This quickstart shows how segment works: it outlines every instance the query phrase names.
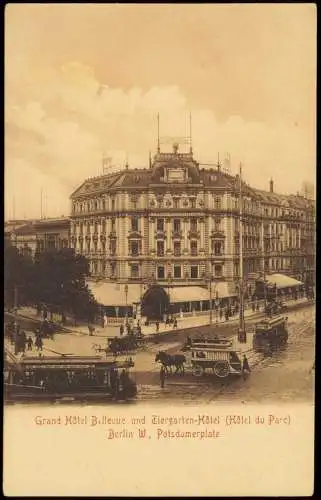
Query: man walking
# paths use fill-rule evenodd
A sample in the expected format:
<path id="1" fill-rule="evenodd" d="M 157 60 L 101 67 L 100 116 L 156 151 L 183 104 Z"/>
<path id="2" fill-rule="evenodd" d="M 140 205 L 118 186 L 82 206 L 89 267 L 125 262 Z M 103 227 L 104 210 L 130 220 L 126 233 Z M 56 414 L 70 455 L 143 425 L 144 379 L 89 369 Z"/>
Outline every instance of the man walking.
<path id="1" fill-rule="evenodd" d="M 161 388 L 164 388 L 165 384 L 165 379 L 166 375 L 165 371 L 164 366 L 161 366 L 160 373 L 160 380 Z"/>
<path id="2" fill-rule="evenodd" d="M 244 354 L 243 358 L 242 371 L 244 380 L 246 378 L 245 375 L 250 373 L 251 371 L 249 365 L 248 360 L 245 354 Z"/>

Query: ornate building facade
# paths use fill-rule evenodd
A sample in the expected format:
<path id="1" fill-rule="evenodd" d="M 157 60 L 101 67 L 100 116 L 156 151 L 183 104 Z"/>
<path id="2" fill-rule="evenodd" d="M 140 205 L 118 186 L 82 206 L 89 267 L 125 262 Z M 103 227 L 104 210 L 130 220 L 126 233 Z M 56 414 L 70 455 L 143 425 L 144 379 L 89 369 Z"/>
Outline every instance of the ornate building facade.
<path id="1" fill-rule="evenodd" d="M 118 172 L 86 180 L 71 196 L 72 207 L 70 232 L 71 244 L 75 250 L 89 258 L 92 277 L 115 283 L 157 284 L 165 288 L 205 286 L 209 280 L 215 284 L 217 295 L 233 296 L 239 277 L 239 178 L 223 171 L 219 163 L 216 168 L 206 169 L 195 161 L 192 150 L 188 153 L 180 153 L 174 144 L 172 153 L 157 152 L 149 168 L 137 169 L 126 168 Z M 260 191 L 242 182 L 244 274 L 249 283 L 260 273 L 283 273 L 302 279 L 314 275 L 315 263 L 315 222 L 314 203 L 302 196 L 287 196 L 274 193 L 273 181 L 270 181 L 269 191 Z"/>

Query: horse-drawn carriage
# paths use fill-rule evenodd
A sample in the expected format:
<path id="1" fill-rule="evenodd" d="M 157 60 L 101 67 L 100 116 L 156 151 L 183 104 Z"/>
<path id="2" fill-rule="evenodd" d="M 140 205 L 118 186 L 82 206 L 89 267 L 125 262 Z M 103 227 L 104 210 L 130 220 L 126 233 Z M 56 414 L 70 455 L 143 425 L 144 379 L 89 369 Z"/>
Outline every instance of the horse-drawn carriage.
<path id="1" fill-rule="evenodd" d="M 40 325 L 37 325 L 34 329 L 34 333 L 38 335 L 39 333 L 42 338 L 48 338 L 52 339 L 54 338 L 54 334 L 57 333 L 61 329 L 57 324 L 52 321 L 48 320 L 44 320 Z"/>
<path id="2" fill-rule="evenodd" d="M 193 375 L 199 377 L 204 375 L 208 372 L 215 375 L 220 378 L 224 378 L 230 375 L 242 375 L 242 368 L 241 353 L 237 352 L 233 347 L 232 341 L 228 339 L 215 337 L 214 339 L 193 339 L 191 344 L 189 361 L 192 367 L 192 371 Z"/>
<path id="3" fill-rule="evenodd" d="M 255 325 L 255 332 L 253 338 L 253 348 L 257 351 L 263 352 L 272 350 L 286 344 L 288 339 L 287 317 L 282 316 L 278 316 L 273 318 L 265 320 L 260 322 Z"/>
<path id="4" fill-rule="evenodd" d="M 97 344 L 93 344 L 94 350 L 98 352 L 104 352 L 107 354 L 111 354 L 115 356 L 122 354 L 129 354 L 138 349 L 145 347 L 146 342 L 146 338 L 142 335 L 132 334 L 120 337 L 115 336 L 107 338 L 107 346 L 104 348 Z"/>
<path id="5" fill-rule="evenodd" d="M 285 312 L 287 310 L 287 306 L 281 300 L 275 301 L 277 300 L 271 300 L 266 304 L 265 313 L 269 316 L 271 316 Z"/>

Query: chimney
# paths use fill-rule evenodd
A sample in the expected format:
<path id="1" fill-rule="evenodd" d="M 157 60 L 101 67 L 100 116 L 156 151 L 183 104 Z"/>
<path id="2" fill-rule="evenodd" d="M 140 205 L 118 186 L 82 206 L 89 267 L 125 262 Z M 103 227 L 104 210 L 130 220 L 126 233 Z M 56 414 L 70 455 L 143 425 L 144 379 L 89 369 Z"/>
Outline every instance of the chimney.
<path id="1" fill-rule="evenodd" d="M 273 179 L 270 179 L 270 193 L 273 193 L 274 191 L 274 184 Z"/>

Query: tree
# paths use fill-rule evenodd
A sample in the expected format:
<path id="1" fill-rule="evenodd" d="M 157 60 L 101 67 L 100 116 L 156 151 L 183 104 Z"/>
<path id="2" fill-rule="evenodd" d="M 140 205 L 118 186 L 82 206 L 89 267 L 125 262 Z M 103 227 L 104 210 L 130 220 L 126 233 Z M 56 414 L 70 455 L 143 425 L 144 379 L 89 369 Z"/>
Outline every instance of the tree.
<path id="1" fill-rule="evenodd" d="M 81 255 L 76 255 L 73 249 L 63 249 L 58 251 L 52 250 L 40 253 L 35 257 L 35 278 L 32 292 L 36 305 L 46 304 L 51 312 L 64 313 L 72 313 L 75 317 L 92 321 L 98 310 L 98 305 L 86 284 L 86 279 L 89 275 L 89 265 L 87 259 Z"/>
<path id="2" fill-rule="evenodd" d="M 5 305 L 11 309 L 15 304 L 15 292 L 16 294 L 17 305 L 26 305 L 30 304 L 30 299 L 31 299 L 29 287 L 34 280 L 34 265 L 31 256 L 20 254 L 17 248 L 12 246 L 7 246 L 4 250 L 4 285 Z"/>

